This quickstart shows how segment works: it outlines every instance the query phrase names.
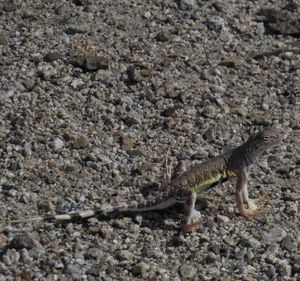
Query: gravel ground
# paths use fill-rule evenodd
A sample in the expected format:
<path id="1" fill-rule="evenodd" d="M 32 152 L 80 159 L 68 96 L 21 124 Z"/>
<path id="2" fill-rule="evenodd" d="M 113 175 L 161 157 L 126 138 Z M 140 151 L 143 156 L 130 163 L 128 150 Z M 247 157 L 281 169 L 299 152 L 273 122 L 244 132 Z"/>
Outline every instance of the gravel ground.
<path id="1" fill-rule="evenodd" d="M 251 197 L 262 198 L 260 215 L 255 220 L 246 220 L 236 213 L 233 195 L 235 182 L 230 182 L 206 193 L 199 202 L 203 223 L 199 229 L 186 235 L 179 234 L 173 224 L 179 222 L 182 215 L 181 208 L 174 208 L 167 211 L 105 218 L 93 218 L 86 221 L 62 224 L 48 223 L 17 224 L 18 230 L 0 232 L 0 280 L 217 280 L 300 280 L 300 229 L 299 225 L 300 125 L 300 1 L 237 1 L 155 0 L 149 1 L 105 0 L 17 1 L 0 2 L 0 151 L 1 155 L 0 220 L 75 211 L 130 199 L 141 194 L 144 186 L 156 188 L 163 175 L 164 155 L 169 148 L 175 163 L 182 159 L 200 162 L 242 142 L 253 132 L 265 126 L 274 125 L 291 132 L 288 139 L 259 160 L 252 170 L 250 182 Z"/>

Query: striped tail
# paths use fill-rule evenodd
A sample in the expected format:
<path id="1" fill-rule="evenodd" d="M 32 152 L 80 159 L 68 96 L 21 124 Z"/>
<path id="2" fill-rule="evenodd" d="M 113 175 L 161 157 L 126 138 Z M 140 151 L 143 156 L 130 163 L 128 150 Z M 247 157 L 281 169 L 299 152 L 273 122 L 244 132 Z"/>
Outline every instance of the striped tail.
<path id="1" fill-rule="evenodd" d="M 144 212 L 163 209 L 167 208 L 173 205 L 178 201 L 172 197 L 164 201 L 158 203 L 154 203 L 144 200 L 139 202 L 137 201 L 123 202 L 113 205 L 110 204 L 102 206 L 101 208 L 84 210 L 79 212 L 71 213 L 61 214 L 46 216 L 41 216 L 35 217 L 9 221 L 9 224 L 24 223 L 43 221 L 66 221 L 81 220 L 93 217 L 97 215 L 104 215 L 115 212 Z"/>

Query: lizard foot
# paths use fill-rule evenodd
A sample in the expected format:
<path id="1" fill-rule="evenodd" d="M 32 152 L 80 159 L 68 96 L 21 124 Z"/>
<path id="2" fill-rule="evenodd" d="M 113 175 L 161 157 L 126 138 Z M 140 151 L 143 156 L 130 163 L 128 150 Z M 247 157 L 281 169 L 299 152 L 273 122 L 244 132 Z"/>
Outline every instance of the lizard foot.
<path id="1" fill-rule="evenodd" d="M 241 215 L 248 219 L 254 219 L 261 215 L 263 212 L 264 211 L 259 208 L 254 208 L 256 209 L 251 209 L 243 210 L 241 213 Z"/>
<path id="2" fill-rule="evenodd" d="M 181 228 L 181 233 L 184 234 L 185 234 L 192 231 L 193 230 L 199 227 L 202 223 L 202 221 L 199 221 L 194 223 L 182 225 L 184 226 Z"/>

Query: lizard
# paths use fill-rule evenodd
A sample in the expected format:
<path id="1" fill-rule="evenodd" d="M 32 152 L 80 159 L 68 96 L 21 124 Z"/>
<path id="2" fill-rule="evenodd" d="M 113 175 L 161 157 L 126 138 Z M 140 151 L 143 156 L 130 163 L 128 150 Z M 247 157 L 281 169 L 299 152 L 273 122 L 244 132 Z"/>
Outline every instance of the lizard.
<path id="1" fill-rule="evenodd" d="M 247 218 L 254 218 L 258 209 L 253 199 L 249 199 L 247 183 L 251 167 L 257 158 L 265 152 L 269 148 L 273 147 L 281 141 L 287 138 L 287 134 L 274 127 L 267 127 L 257 133 L 250 136 L 247 141 L 235 148 L 217 156 L 195 165 L 188 169 L 183 165 L 177 176 L 171 175 L 171 169 L 167 167 L 165 182 L 157 192 L 144 198 L 139 201 L 122 202 L 114 205 L 109 204 L 98 208 L 85 210 L 78 212 L 35 217 L 24 219 L 10 221 L 10 224 L 15 223 L 23 223 L 37 221 L 65 221 L 77 219 L 84 219 L 99 215 L 106 215 L 110 213 L 117 212 L 129 213 L 130 212 L 142 212 L 160 210 L 170 207 L 178 203 L 183 204 L 183 216 L 181 229 L 183 233 L 189 232 L 199 224 L 199 222 L 192 223 L 192 220 L 197 212 L 195 209 L 195 204 L 197 197 L 203 192 L 211 188 L 232 178 L 236 178 L 235 199 L 236 206 L 240 214 Z"/>

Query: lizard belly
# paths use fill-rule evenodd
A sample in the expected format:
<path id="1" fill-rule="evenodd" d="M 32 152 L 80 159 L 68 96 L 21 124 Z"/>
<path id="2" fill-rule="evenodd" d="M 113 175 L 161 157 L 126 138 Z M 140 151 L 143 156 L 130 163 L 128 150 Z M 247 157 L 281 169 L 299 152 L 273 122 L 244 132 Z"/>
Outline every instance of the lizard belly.
<path id="1" fill-rule="evenodd" d="M 226 173 L 218 173 L 220 174 L 216 174 L 215 176 L 208 179 L 197 184 L 196 185 L 194 189 L 194 191 L 198 194 L 199 194 L 211 188 L 216 186 L 218 184 L 227 180 L 228 180 L 228 177 Z"/>

